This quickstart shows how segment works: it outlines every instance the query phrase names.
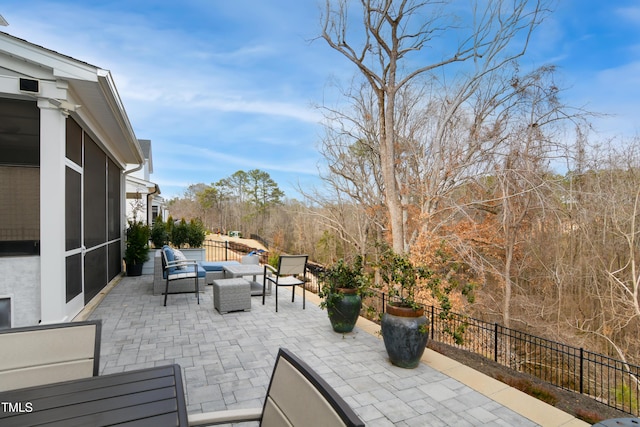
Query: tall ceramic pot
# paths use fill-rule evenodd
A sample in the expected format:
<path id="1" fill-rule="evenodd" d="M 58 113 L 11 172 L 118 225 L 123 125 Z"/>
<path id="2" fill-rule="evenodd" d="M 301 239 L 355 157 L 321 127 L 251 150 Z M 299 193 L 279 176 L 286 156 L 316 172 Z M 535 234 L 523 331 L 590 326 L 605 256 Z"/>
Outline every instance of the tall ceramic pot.
<path id="1" fill-rule="evenodd" d="M 391 305 L 387 305 L 381 321 L 382 334 L 385 346 L 391 363 L 402 368 L 413 368 L 417 367 L 424 352 L 428 338 L 428 326 L 427 319 L 424 315 L 424 308 L 414 309 L 406 307 Z"/>
<path id="2" fill-rule="evenodd" d="M 360 313 L 362 302 L 361 296 L 357 294 L 357 289 L 349 289 L 339 288 L 337 291 L 342 294 L 342 298 L 330 307 L 327 308 L 329 319 L 334 331 L 342 333 L 351 332 L 353 329 L 356 323 Z"/>

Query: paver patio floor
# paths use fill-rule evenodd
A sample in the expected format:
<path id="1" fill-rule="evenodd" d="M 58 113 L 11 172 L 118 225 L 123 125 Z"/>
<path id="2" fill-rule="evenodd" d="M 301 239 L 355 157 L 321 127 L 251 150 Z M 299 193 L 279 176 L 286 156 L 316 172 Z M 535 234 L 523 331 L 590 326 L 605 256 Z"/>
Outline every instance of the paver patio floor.
<path id="1" fill-rule="evenodd" d="M 304 311 L 301 296 L 297 295 L 295 303 L 291 303 L 288 290 L 280 290 L 279 313 L 275 312 L 274 295 L 267 296 L 266 305 L 262 305 L 261 297 L 252 297 L 252 309 L 248 312 L 235 312 L 222 315 L 213 309 L 212 286 L 206 286 L 199 306 L 193 294 L 170 295 L 167 306 L 163 307 L 163 297 L 152 295 L 152 276 L 124 277 L 104 298 L 90 315 L 89 319 L 102 319 L 103 324 L 100 367 L 100 375 L 178 362 L 182 368 L 189 413 L 261 406 L 279 347 L 286 347 L 307 362 L 345 399 L 368 426 L 532 426 L 539 425 L 455 379 L 423 363 L 418 368 L 410 370 L 395 367 L 389 363 L 383 343 L 375 336 L 357 327 L 354 332 L 344 335 L 333 332 L 326 313 L 308 300 Z"/>

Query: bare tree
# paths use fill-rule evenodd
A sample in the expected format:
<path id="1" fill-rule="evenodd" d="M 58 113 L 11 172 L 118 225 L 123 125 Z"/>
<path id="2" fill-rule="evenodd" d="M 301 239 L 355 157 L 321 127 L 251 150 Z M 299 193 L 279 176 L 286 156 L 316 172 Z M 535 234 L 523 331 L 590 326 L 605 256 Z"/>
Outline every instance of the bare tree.
<path id="1" fill-rule="evenodd" d="M 438 0 L 421 1 L 415 0 L 360 0 L 358 7 L 363 22 L 358 34 L 353 32 L 349 15 L 350 7 L 356 3 L 346 0 L 326 0 L 321 36 L 329 45 L 353 63 L 370 86 L 375 96 L 381 170 L 394 250 L 401 253 L 409 250 L 404 221 L 407 217 L 397 174 L 397 167 L 399 159 L 396 122 L 396 103 L 398 92 L 418 76 L 429 73 L 436 77 L 436 72 L 455 64 L 472 62 L 467 70 L 465 89 L 449 100 L 451 104 L 446 113 L 452 116 L 473 92 L 484 75 L 489 74 L 525 52 L 530 34 L 541 19 L 543 12 L 541 1 L 518 0 L 514 1 L 489 0 L 476 3 L 472 9 L 473 17 L 465 21 L 470 23 L 468 28 L 457 26 L 458 18 L 446 7 L 449 2 Z M 425 58 L 425 47 L 433 48 L 446 42 L 455 44 L 449 51 L 431 59 Z M 507 48 L 519 36 L 521 42 L 514 52 L 507 52 Z M 443 124 L 448 122 L 445 115 Z"/>
<path id="2" fill-rule="evenodd" d="M 640 360 L 637 355 L 640 347 L 637 331 L 640 324 L 640 225 L 638 221 L 640 208 L 640 138 L 629 141 L 614 141 L 614 145 L 603 144 L 587 153 L 587 160 L 580 176 L 575 176 L 572 189 L 572 219 L 571 250 L 575 257 L 562 260 L 565 273 L 562 277 L 566 303 L 562 308 L 562 320 L 583 338 L 589 340 L 589 347 L 613 354 L 623 360 L 637 364 Z"/>

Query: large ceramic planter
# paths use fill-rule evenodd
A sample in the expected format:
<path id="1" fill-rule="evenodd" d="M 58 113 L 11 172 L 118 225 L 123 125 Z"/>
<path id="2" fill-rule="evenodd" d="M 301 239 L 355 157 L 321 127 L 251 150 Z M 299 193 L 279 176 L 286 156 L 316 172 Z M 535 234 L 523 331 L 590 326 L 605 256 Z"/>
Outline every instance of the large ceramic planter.
<path id="1" fill-rule="evenodd" d="M 351 332 L 355 325 L 359 316 L 361 308 L 362 300 L 356 289 L 339 289 L 339 292 L 342 293 L 342 297 L 340 301 L 336 303 L 331 307 L 327 307 L 329 318 L 334 331 L 342 333 Z"/>
<path id="2" fill-rule="evenodd" d="M 386 311 L 383 315 L 381 322 L 382 335 L 389 358 L 392 364 L 404 368 L 413 368 L 417 367 L 424 352 L 428 338 L 428 327 L 427 320 L 422 309 L 415 310 L 408 307 L 400 307 L 387 304 Z"/>

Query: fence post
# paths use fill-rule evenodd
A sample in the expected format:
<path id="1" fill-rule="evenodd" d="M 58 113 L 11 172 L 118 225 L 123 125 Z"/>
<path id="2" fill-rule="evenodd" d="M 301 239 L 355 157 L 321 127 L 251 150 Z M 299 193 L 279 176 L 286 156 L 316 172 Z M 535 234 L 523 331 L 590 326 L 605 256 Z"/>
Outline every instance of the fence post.
<path id="1" fill-rule="evenodd" d="M 225 240 L 225 261 L 228 261 L 228 252 L 229 242 Z"/>
<path id="2" fill-rule="evenodd" d="M 384 292 L 380 294 L 382 294 L 382 312 L 384 315 L 385 311 L 385 298 L 386 294 Z"/>
<path id="3" fill-rule="evenodd" d="M 494 323 L 494 361 L 497 362 L 498 360 L 498 322 Z"/>
<path id="4" fill-rule="evenodd" d="M 434 318 L 435 314 L 434 307 L 435 306 L 431 305 L 431 320 L 430 318 L 431 326 L 431 338 L 433 341 L 434 337 L 434 333 L 435 323 Z"/>
<path id="5" fill-rule="evenodd" d="M 584 374 L 583 376 L 584 370 L 584 349 L 580 347 L 580 365 L 579 363 L 580 369 L 580 375 L 579 373 L 580 381 L 579 387 L 580 391 L 580 394 L 583 394 L 583 382 Z"/>

